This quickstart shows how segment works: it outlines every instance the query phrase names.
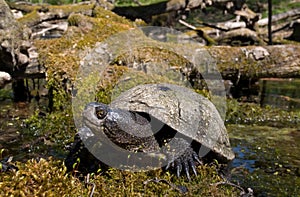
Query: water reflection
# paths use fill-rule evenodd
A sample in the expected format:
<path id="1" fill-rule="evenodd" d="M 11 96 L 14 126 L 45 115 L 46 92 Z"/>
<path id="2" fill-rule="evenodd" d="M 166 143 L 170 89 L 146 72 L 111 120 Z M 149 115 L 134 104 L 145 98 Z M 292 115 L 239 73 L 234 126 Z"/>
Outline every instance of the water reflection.
<path id="1" fill-rule="evenodd" d="M 300 79 L 290 79 L 266 78 L 260 80 L 260 85 L 261 89 L 260 94 L 260 102 L 262 106 L 270 105 L 273 106 L 278 107 L 282 109 L 289 110 L 299 109 L 300 107 L 300 93 L 299 89 L 300 85 Z"/>

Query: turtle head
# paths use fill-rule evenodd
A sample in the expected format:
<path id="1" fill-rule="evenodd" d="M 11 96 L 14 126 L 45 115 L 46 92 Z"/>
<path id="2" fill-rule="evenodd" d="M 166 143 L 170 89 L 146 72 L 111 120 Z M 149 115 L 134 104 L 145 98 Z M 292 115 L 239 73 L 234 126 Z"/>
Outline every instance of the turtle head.
<path id="1" fill-rule="evenodd" d="M 126 148 L 130 145 L 136 147 L 141 144 L 144 144 L 149 141 L 149 138 L 153 138 L 150 140 L 154 140 L 153 134 L 149 120 L 145 117 L 137 113 L 122 109 L 118 108 L 111 107 L 107 105 L 102 103 L 93 102 L 86 105 L 82 115 L 83 119 L 83 126 L 88 128 L 93 134 L 103 139 L 107 139 L 107 137 L 114 143 Z M 133 147 L 128 149 L 134 149 Z"/>
<path id="2" fill-rule="evenodd" d="M 131 116 L 129 111 L 123 110 L 116 108 L 112 108 L 106 104 L 95 102 L 91 102 L 86 105 L 82 115 L 83 119 L 83 125 L 91 130 L 95 135 L 102 136 L 102 138 L 104 134 L 113 141 L 122 141 L 127 134 L 128 130 L 133 130 L 127 126 L 134 124 Z"/>

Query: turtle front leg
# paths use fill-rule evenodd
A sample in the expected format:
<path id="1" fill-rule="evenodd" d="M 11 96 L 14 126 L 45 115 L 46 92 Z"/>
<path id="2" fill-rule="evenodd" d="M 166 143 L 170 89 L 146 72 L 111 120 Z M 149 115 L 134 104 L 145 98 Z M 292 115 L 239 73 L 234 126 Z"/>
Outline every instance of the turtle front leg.
<path id="1" fill-rule="evenodd" d="M 183 170 L 184 170 L 189 181 L 190 180 L 191 180 L 189 172 L 191 168 L 193 172 L 196 176 L 197 175 L 196 168 L 196 162 L 200 163 L 198 164 L 203 164 L 199 157 L 197 153 L 192 148 L 190 143 L 184 139 L 180 138 L 173 138 L 172 140 L 163 147 L 163 151 L 167 156 L 167 164 L 165 168 L 167 171 L 170 167 L 176 170 L 176 173 L 178 177 L 179 177 L 182 171 Z"/>

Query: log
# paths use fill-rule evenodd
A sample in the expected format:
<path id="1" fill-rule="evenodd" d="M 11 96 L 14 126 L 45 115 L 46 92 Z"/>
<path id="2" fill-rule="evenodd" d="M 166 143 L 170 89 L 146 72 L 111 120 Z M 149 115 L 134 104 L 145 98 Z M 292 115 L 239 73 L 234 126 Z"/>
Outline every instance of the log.
<path id="1" fill-rule="evenodd" d="M 215 40 L 217 40 L 219 44 L 226 45 L 236 46 L 251 45 L 266 45 L 266 43 L 258 36 L 256 32 L 251 30 L 247 28 L 242 28 L 238 29 L 235 29 L 224 33 L 219 37 Z"/>
<path id="2" fill-rule="evenodd" d="M 210 53 L 215 60 L 223 78 L 235 81 L 238 77 L 242 79 L 251 79 L 255 80 L 261 78 L 267 77 L 282 78 L 300 78 L 300 45 L 273 45 L 271 46 L 254 46 L 240 47 L 218 46 L 209 47 L 207 48 Z"/>
<path id="3" fill-rule="evenodd" d="M 202 37 L 205 41 L 206 41 L 207 45 L 215 45 L 218 41 L 218 43 L 223 45 L 225 44 L 230 45 L 234 45 L 233 42 L 238 42 L 237 45 L 266 45 L 266 43 L 260 38 L 259 37 L 256 32 L 246 28 L 233 29 L 229 31 L 226 27 L 222 27 L 215 25 L 204 23 L 200 23 L 203 25 L 220 30 L 226 32 L 220 35 L 222 36 L 216 36 L 215 40 L 208 35 L 208 31 L 204 31 L 202 28 L 198 28 L 182 20 L 179 20 L 179 23 L 197 32 L 198 36 Z"/>
<path id="4" fill-rule="evenodd" d="M 259 47 L 255 46 L 239 47 L 217 46 L 206 47 L 216 61 L 222 75 L 226 79 L 236 80 L 237 76 L 247 79 L 248 78 L 275 77 L 285 78 L 294 77 L 300 77 L 300 45 L 280 45 L 276 46 L 267 46 Z M 28 46 L 20 44 L 20 48 L 23 46 L 27 51 L 29 61 L 34 63 L 24 64 L 27 60 L 21 56 L 17 56 L 15 61 L 20 62 L 19 66 L 21 67 L 20 72 L 13 73 L 13 78 L 21 78 L 32 77 L 32 78 L 45 76 L 45 68 L 39 64 L 37 49 L 35 48 L 29 42 Z M 0 43 L 2 47 L 7 49 L 12 47 L 10 47 L 4 41 Z M 65 13 L 59 16 L 65 17 L 70 13 L 62 11 L 56 13 Z M 12 51 L 14 55 L 19 51 Z M 49 12 L 52 8 L 48 11 L 44 10 L 43 13 Z M 90 10 L 83 8 L 84 12 Z M 43 20 L 37 20 L 39 24 Z M 57 7 L 57 11 L 62 10 Z M 51 13 L 47 16 L 53 16 Z M 20 38 L 21 42 L 21 41 L 25 38 Z M 2 23 L 7 25 L 9 23 Z M 10 14 L 5 16 L 11 16 Z M 16 66 L 15 64 L 10 66 Z"/>
<path id="5" fill-rule="evenodd" d="M 189 10 L 194 9 L 199 7 L 203 8 L 207 5 L 209 5 L 216 4 L 225 6 L 227 3 L 232 1 L 228 0 L 205 0 L 207 1 L 199 0 L 167 0 L 156 3 L 147 5 L 140 4 L 139 6 L 115 6 L 115 8 L 111 10 L 119 15 L 124 16 L 130 19 L 134 20 L 138 18 L 148 21 L 150 20 L 152 16 L 161 14 L 174 11 L 185 10 Z"/>
<path id="6" fill-rule="evenodd" d="M 219 46 L 211 46 L 206 48 L 211 55 L 213 59 L 214 59 L 221 74 L 224 79 L 229 80 L 236 81 L 238 78 L 248 80 L 246 79 L 251 79 L 255 80 L 261 78 L 269 77 L 278 78 L 300 78 L 300 45 L 274 45 L 272 46 L 249 46 L 241 47 Z M 36 65 L 22 73 L 25 77 L 35 77 L 45 71 L 41 65 Z M 20 74 L 19 77 L 23 77 Z"/>

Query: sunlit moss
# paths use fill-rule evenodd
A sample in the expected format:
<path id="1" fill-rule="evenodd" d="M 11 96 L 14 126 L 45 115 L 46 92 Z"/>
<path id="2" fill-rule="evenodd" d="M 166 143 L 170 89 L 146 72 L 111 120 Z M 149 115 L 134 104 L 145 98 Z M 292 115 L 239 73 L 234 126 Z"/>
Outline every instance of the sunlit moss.
<path id="1" fill-rule="evenodd" d="M 280 127 L 299 127 L 300 123 L 300 111 L 287 111 L 277 108 L 269 106 L 261 107 L 257 104 L 253 103 L 242 103 L 232 99 L 233 100 L 228 100 L 227 105 L 227 110 L 228 108 L 226 120 L 227 123 L 242 124 L 249 124 L 264 125 Z"/>
<path id="2" fill-rule="evenodd" d="M 217 174 L 214 166 L 200 166 L 196 169 L 199 173 L 198 177 L 193 176 L 191 182 L 188 182 L 185 176 L 178 178 L 172 174 L 164 172 L 160 170 L 144 172 L 130 172 L 122 171 L 110 168 L 105 172 L 98 174 L 91 174 L 88 185 L 85 181 L 79 179 L 76 175 L 66 174 L 66 169 L 61 161 L 50 158 L 48 159 L 30 160 L 25 163 L 17 163 L 18 171 L 11 172 L 0 175 L 0 195 L 4 196 L 88 196 L 92 190 L 92 182 L 95 186 L 93 196 L 151 196 L 162 195 L 175 196 L 182 195 L 176 187 L 181 186 L 187 189 L 186 195 L 209 196 L 235 196 L 239 193 L 236 188 L 228 186 L 217 186 L 213 184 L 222 180 Z M 166 180 L 161 182 L 150 181 L 156 178 Z"/>
<path id="3" fill-rule="evenodd" d="M 25 163 L 17 163 L 18 171 L 10 172 L 6 174 L 0 174 L 0 195 L 3 196 L 62 196 L 73 195 L 77 196 L 87 194 L 88 190 L 79 180 L 74 177 L 66 175 L 66 169 L 63 165 L 61 161 L 57 161 L 50 158 L 50 160 L 40 159 L 38 162 L 34 159 L 30 160 Z"/>
<path id="4" fill-rule="evenodd" d="M 59 39 L 45 40 L 36 40 L 35 44 L 38 48 L 40 56 L 40 62 L 46 67 L 48 86 L 51 87 L 54 92 L 54 107 L 60 110 L 60 106 L 64 106 L 70 99 L 71 86 L 76 77 L 80 62 L 83 50 L 87 48 L 91 48 L 98 42 L 100 42 L 106 38 L 120 31 L 126 30 L 132 27 L 131 22 L 120 23 L 126 21 L 122 17 L 112 14 L 107 17 L 104 15 L 97 14 L 98 18 L 94 18 L 78 14 L 72 14 L 69 19 L 69 24 L 71 25 L 65 35 Z M 97 8 L 97 11 L 107 13 L 104 9 Z"/>
<path id="5" fill-rule="evenodd" d="M 90 12 L 91 15 L 92 10 L 95 5 L 93 4 L 85 4 L 87 5 L 81 4 L 83 5 L 58 5 L 60 6 L 52 5 L 43 5 L 31 6 L 30 10 L 25 6 L 24 6 L 26 10 L 30 11 L 31 9 L 31 12 L 30 12 L 21 18 L 18 19 L 19 22 L 25 25 L 31 26 L 36 24 L 42 21 L 44 16 L 42 15 L 44 14 L 39 14 L 39 12 L 44 12 L 47 14 L 55 16 L 55 15 L 62 16 L 60 17 L 64 16 L 66 17 L 72 13 L 82 13 L 86 12 L 86 13 Z"/>

